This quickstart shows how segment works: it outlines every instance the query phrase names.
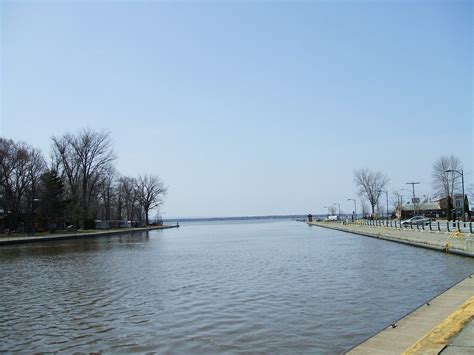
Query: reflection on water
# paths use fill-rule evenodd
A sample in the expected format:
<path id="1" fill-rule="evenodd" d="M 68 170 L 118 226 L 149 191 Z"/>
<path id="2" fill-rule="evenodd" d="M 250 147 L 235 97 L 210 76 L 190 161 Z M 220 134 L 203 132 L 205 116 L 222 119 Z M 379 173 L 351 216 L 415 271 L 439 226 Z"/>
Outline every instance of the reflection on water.
<path id="1" fill-rule="evenodd" d="M 314 227 L 290 221 L 265 222 L 188 224 L 177 229 L 93 239 L 86 239 L 4 247 L 0 248 L 0 351 L 46 351 L 195 352 L 280 352 L 339 353 L 361 341 L 472 272 L 474 268 L 474 260 L 432 251 Z"/>

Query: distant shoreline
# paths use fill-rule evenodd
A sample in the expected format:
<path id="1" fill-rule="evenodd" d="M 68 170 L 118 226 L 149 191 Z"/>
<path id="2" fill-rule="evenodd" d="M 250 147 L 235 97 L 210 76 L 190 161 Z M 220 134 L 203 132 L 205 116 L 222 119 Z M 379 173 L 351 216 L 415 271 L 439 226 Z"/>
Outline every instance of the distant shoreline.
<path id="1" fill-rule="evenodd" d="M 183 222 L 204 221 L 215 221 L 238 220 L 247 220 L 270 219 L 287 219 L 306 218 L 307 215 L 266 215 L 264 216 L 241 216 L 219 217 L 209 217 L 187 218 L 169 218 L 163 219 L 163 222 Z M 320 216 L 325 216 L 324 214 Z M 315 216 L 317 215 L 312 215 Z"/>

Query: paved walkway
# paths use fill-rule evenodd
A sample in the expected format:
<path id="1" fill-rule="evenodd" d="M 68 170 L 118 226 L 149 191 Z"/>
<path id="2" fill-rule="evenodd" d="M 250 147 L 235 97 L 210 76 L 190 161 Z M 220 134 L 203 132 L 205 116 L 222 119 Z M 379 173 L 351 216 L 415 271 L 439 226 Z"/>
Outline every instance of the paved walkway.
<path id="1" fill-rule="evenodd" d="M 162 229 L 175 228 L 179 225 L 164 225 L 162 226 L 158 226 L 139 228 L 129 228 L 109 230 L 98 231 L 88 232 L 84 232 L 61 234 L 54 234 L 35 236 L 19 236 L 13 235 L 2 237 L 0 237 L 0 245 L 6 245 L 28 243 L 49 241 L 69 239 L 90 238 L 99 237 L 117 234 L 141 232 Z"/>
<path id="2" fill-rule="evenodd" d="M 398 229 L 386 227 L 361 225 L 352 223 L 346 224 L 339 222 L 310 222 L 308 224 L 362 235 L 411 245 L 443 251 L 474 257 L 474 235 L 463 233 L 459 234 L 454 232 L 443 232 L 431 231 Z"/>

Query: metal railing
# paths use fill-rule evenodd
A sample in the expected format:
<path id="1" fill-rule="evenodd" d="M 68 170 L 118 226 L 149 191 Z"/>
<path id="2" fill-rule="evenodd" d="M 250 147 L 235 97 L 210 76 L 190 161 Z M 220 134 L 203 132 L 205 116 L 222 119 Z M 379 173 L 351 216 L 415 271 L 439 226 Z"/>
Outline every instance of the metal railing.
<path id="1" fill-rule="evenodd" d="M 353 222 L 349 220 L 348 223 L 351 223 L 361 225 L 365 225 L 375 227 L 381 227 L 408 230 L 447 232 L 459 231 L 460 232 L 473 234 L 473 222 L 451 221 L 430 221 L 426 223 L 422 223 L 418 224 L 414 223 L 403 223 L 403 221 L 395 220 L 364 220 L 358 220 Z"/>

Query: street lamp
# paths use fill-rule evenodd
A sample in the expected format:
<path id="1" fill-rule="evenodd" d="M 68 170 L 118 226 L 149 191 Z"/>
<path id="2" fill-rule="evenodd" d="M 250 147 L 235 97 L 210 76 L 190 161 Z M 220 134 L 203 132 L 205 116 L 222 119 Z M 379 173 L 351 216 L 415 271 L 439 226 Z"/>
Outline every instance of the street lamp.
<path id="1" fill-rule="evenodd" d="M 357 219 L 356 203 L 356 200 L 351 198 L 348 198 L 347 201 L 353 201 L 354 203 L 354 211 L 355 219 Z"/>
<path id="2" fill-rule="evenodd" d="M 448 169 L 450 170 L 445 170 L 445 172 L 449 172 L 453 173 L 455 172 L 461 175 L 462 181 L 462 197 L 463 215 L 463 222 L 465 219 L 465 200 L 464 185 L 463 170 L 459 171 L 454 169 Z M 452 194 L 454 195 L 454 193 Z M 453 197 L 454 200 L 454 196 Z"/>
<path id="3" fill-rule="evenodd" d="M 333 205 L 338 205 L 338 216 L 340 219 L 340 203 L 333 203 Z"/>

